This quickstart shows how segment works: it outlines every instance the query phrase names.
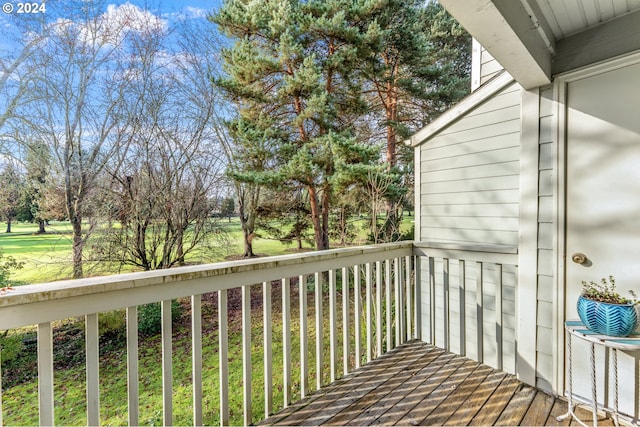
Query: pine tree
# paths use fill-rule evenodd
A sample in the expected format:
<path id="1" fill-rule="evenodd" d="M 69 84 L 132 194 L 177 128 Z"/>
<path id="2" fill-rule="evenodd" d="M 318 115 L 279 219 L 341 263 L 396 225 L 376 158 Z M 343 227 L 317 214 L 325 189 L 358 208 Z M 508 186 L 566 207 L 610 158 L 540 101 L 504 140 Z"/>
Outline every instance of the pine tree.
<path id="1" fill-rule="evenodd" d="M 361 70 L 370 110 L 376 112 L 378 119 L 374 124 L 373 134 L 385 140 L 385 158 L 389 177 L 384 178 L 387 183 L 386 203 L 387 217 L 382 232 L 381 240 L 396 240 L 399 236 L 400 211 L 406 192 L 411 186 L 408 178 L 412 169 L 412 152 L 402 145 L 401 141 L 436 117 L 468 93 L 471 44 L 471 38 L 462 28 L 438 3 L 419 0 L 388 0 L 380 3 L 370 18 L 379 26 L 369 60 L 362 63 Z M 395 176 L 396 180 L 391 182 L 389 178 Z"/>
<path id="2" fill-rule="evenodd" d="M 244 168 L 236 174 L 247 181 L 262 182 L 274 188 L 303 187 L 307 192 L 316 248 L 320 250 L 329 248 L 329 218 L 336 184 L 356 177 L 353 165 L 370 165 L 376 154 L 359 145 L 353 135 L 351 118 L 365 111 L 354 72 L 367 51 L 368 27 L 361 25 L 363 16 L 367 14 L 373 2 L 344 0 L 274 2 L 231 0 L 225 3 L 213 19 L 223 33 L 235 41 L 234 46 L 223 51 L 224 67 L 227 77 L 219 80 L 218 84 L 239 107 L 239 116 L 229 125 L 234 137 L 254 160 L 261 163 L 261 168 L 253 169 Z"/>
<path id="3" fill-rule="evenodd" d="M 24 185 L 23 181 L 16 167 L 11 162 L 7 162 L 0 174 L 0 218 L 6 221 L 7 225 L 6 229 L 6 233 L 12 233 L 12 222 L 16 215 L 20 204 L 20 199 Z"/>

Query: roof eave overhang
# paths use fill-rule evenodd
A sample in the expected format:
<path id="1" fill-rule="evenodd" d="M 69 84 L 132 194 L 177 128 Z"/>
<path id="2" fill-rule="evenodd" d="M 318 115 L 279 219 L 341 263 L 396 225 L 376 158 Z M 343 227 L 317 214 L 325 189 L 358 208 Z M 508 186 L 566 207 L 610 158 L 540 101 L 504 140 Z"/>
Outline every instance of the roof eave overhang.
<path id="1" fill-rule="evenodd" d="M 523 88 L 528 89 L 546 85 L 551 82 L 552 55 L 555 48 L 553 39 L 540 13 L 536 13 L 535 3 L 531 3 L 511 0 L 439 0 L 444 7 L 514 78 Z"/>

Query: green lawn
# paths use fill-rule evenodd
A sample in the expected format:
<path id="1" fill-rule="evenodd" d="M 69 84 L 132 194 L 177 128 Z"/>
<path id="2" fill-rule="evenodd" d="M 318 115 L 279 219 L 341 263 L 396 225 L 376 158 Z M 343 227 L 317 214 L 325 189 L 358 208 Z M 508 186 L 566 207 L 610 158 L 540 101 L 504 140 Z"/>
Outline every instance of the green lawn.
<path id="1" fill-rule="evenodd" d="M 85 367 L 82 355 L 83 321 L 79 319 L 58 325 L 54 330 L 54 362 L 58 364 L 78 353 L 81 359 L 73 366 L 55 368 L 55 424 L 60 425 L 86 425 L 85 382 Z M 127 425 L 126 347 L 123 335 L 115 339 L 102 335 L 100 345 L 101 423 L 107 425 Z M 181 319 L 174 323 L 173 344 L 173 385 L 174 425 L 192 425 L 191 350 L 188 300 L 181 302 L 185 309 Z M 161 350 L 160 335 L 147 338 L 140 337 L 139 364 L 139 378 L 140 425 L 162 425 L 162 399 Z M 204 423 L 208 425 L 219 425 L 219 375 L 217 315 L 213 299 L 205 297 L 203 304 L 203 401 Z M 240 310 L 234 308 L 233 298 L 239 299 L 239 291 L 234 297 L 230 292 L 229 329 L 229 363 L 230 417 L 231 425 L 242 425 L 242 340 Z M 32 378 L 17 384 L 3 387 L 3 418 L 6 425 L 34 425 L 38 423 L 37 380 Z M 254 423 L 264 418 L 263 333 L 261 307 L 252 307 L 252 419 Z M 283 406 L 283 368 L 282 323 L 280 293 L 276 283 L 273 296 L 272 328 L 273 332 L 272 363 L 273 399 L 275 412 Z M 298 294 L 294 285 L 291 293 L 292 369 L 292 401 L 300 400 L 300 356 Z M 315 331 L 314 294 L 309 292 L 308 297 L 309 390 L 315 390 Z M 324 311 L 323 384 L 329 383 L 329 315 L 326 299 Z M 35 371 L 35 347 L 21 369 Z M 342 371 L 342 356 L 339 356 L 337 368 L 338 377 Z M 261 294 L 261 285 L 252 287 L 252 294 Z M 342 332 L 338 336 L 338 349 L 342 349 Z M 341 318 L 341 304 L 337 308 L 337 317 Z M 2 362 L 5 375 L 9 371 Z M 351 322 L 352 338 L 353 342 L 353 322 Z M 355 363 L 352 356 L 350 366 Z M 16 369 L 15 361 L 11 366 Z"/>
<path id="2" fill-rule="evenodd" d="M 24 283 L 40 283 L 71 278 L 71 230 L 68 222 L 52 222 L 47 228 L 47 234 L 37 234 L 38 229 L 37 224 L 25 223 L 13 223 L 12 228 L 13 233 L 0 233 L 0 247 L 6 256 L 12 256 L 18 260 L 24 262 L 24 268 L 13 273 L 11 278 Z M 225 257 L 241 254 L 243 250 L 241 228 L 238 218 L 232 218 L 231 222 L 223 218 L 219 224 L 222 230 L 227 233 L 229 245 L 215 255 L 211 255 L 188 258 L 186 262 L 195 263 L 204 263 L 222 261 Z M 296 250 L 296 244 L 286 245 L 278 241 L 257 237 L 254 241 L 254 252 L 261 256 L 286 254 Z M 116 266 L 87 262 L 85 268 L 87 276 L 108 274 L 118 270 Z M 358 244 L 366 244 L 365 235 L 366 219 L 354 219 L 354 225 L 358 233 L 353 243 Z M 413 217 L 405 216 L 402 227 L 405 232 L 413 227 Z M 303 245 L 304 250 L 313 250 L 312 246 L 305 241 Z M 120 272 L 133 271 L 133 267 L 124 267 Z"/>
<path id="3" fill-rule="evenodd" d="M 69 277 L 71 250 L 69 227 L 64 223 L 52 223 L 47 234 L 39 235 L 35 224 L 15 224 L 11 234 L 0 233 L 0 246 L 6 254 L 25 262 L 25 267 L 12 276 L 29 284 Z M 54 336 L 55 362 L 58 366 L 55 372 L 55 392 L 56 424 L 71 425 L 86 425 L 85 380 L 83 319 L 71 319 L 70 321 L 56 322 Z M 26 328 L 9 334 L 19 343 L 12 360 L 8 360 L 9 353 L 3 349 L 2 371 L 4 383 L 8 374 L 14 379 L 3 387 L 3 419 L 9 425 L 32 425 L 38 423 L 35 348 L 25 344 L 35 332 Z M 126 389 L 126 347 L 123 340 L 124 316 L 121 311 L 99 315 L 101 319 L 115 316 L 111 333 L 101 335 L 101 423 L 111 425 L 126 425 L 127 402 Z M 175 325 L 173 345 L 174 424 L 179 425 L 191 425 L 191 378 L 189 305 L 187 299 L 181 303 L 186 310 Z M 140 423 L 144 425 L 157 425 L 162 423 L 160 338 L 158 335 L 140 339 Z M 204 424 L 219 424 L 219 400 L 217 310 L 213 302 L 203 303 L 203 352 Z M 231 422 L 235 425 L 242 425 L 242 375 L 240 311 L 229 308 L 229 369 Z M 263 400 L 262 312 L 261 307 L 254 307 L 252 314 L 252 368 L 253 422 L 263 419 L 264 414 Z M 273 369 L 274 409 L 281 407 L 283 398 L 282 369 L 282 319 L 278 291 L 274 289 L 273 322 Z M 299 399 L 300 390 L 299 320 L 297 292 L 293 291 L 291 300 L 292 338 L 293 400 Z M 313 293 L 308 293 L 309 321 L 310 369 L 309 382 L 312 390 L 315 383 L 315 364 L 313 348 L 315 341 Z M 271 255 L 290 253 L 293 247 L 284 245 L 276 241 L 258 238 L 254 242 L 254 252 Z M 240 254 L 242 249 L 241 229 L 237 220 L 221 222 L 233 243 L 228 254 Z M 328 310 L 325 304 L 324 351 L 324 383 L 328 383 L 329 345 Z M 406 218 L 404 227 L 412 227 L 412 218 Z M 341 348 L 342 333 L 338 333 L 338 348 Z M 260 286 L 252 287 L 252 292 L 261 293 Z M 341 373 L 342 357 L 336 370 Z M 1 345 L 6 346 L 7 341 L 0 337 Z M 337 306 L 340 319 L 341 303 Z"/>

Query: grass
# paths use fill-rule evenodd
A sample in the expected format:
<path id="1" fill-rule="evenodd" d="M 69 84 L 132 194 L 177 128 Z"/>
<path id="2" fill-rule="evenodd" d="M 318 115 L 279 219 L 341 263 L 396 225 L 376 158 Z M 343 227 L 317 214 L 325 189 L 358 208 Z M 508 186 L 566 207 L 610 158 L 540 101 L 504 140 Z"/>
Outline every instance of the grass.
<path id="1" fill-rule="evenodd" d="M 13 273 L 11 278 L 22 283 L 40 283 L 71 278 L 72 271 L 71 260 L 71 228 L 68 222 L 51 222 L 45 234 L 37 234 L 38 228 L 37 224 L 27 223 L 12 223 L 12 233 L 0 233 L 0 247 L 6 256 L 11 256 L 24 263 L 24 268 Z M 220 262 L 227 256 L 243 253 L 242 233 L 239 221 L 236 217 L 231 220 L 221 219 L 219 225 L 226 234 L 229 244 L 225 251 L 211 256 L 204 256 L 187 258 L 187 262 L 194 263 Z M 294 244 L 286 245 L 276 240 L 267 239 L 258 237 L 254 239 L 254 253 L 261 255 L 278 255 L 290 253 L 296 250 Z M 85 269 L 89 275 L 103 275 L 118 270 L 115 266 L 86 262 Z M 360 235 L 355 238 L 353 244 L 366 244 L 363 231 L 366 227 L 366 219 L 354 219 L 354 228 L 360 231 Z M 405 216 L 402 225 L 403 233 L 413 228 L 413 217 Z M 313 250 L 313 246 L 304 241 L 302 250 Z M 130 266 L 120 270 L 121 272 L 134 271 Z"/>
<path id="2" fill-rule="evenodd" d="M 119 341 L 112 335 L 110 340 L 103 335 L 101 342 L 100 374 L 101 382 L 101 423 L 109 425 L 127 425 L 126 349 L 123 334 Z M 173 395 L 174 425 L 192 425 L 191 346 L 188 301 L 184 299 L 185 314 L 173 326 Z M 217 302 L 214 295 L 206 295 L 203 302 L 203 402 L 204 424 L 219 424 L 219 377 L 217 311 Z M 162 425 L 161 341 L 160 335 L 140 339 L 139 361 L 140 381 L 140 425 Z M 78 364 L 63 368 L 55 367 L 55 423 L 63 425 L 86 425 L 85 388 L 84 390 L 85 368 L 84 360 L 81 356 Z M 230 292 L 229 329 L 229 361 L 230 421 L 232 425 L 242 425 L 242 337 L 239 305 L 240 293 L 238 289 Z M 261 285 L 251 287 L 253 306 L 252 313 L 252 419 L 254 423 L 264 418 L 263 333 L 261 306 L 254 303 L 262 299 Z M 33 425 L 38 423 L 37 400 L 37 381 L 32 379 L 4 389 L 3 396 L 4 422 L 8 425 Z M 282 315 L 279 282 L 274 282 L 272 313 L 273 347 L 272 352 L 274 407 L 276 411 L 283 406 L 283 378 Z M 83 345 L 82 319 L 61 324 L 54 330 L 55 363 L 59 364 L 72 353 L 84 353 L 74 345 Z M 291 292 L 292 401 L 300 400 L 300 359 L 298 287 L 294 285 Z M 311 390 L 315 389 L 315 347 L 314 296 L 310 291 L 307 295 L 308 301 L 309 383 Z M 325 291 L 323 362 L 323 385 L 329 382 L 329 349 L 328 297 Z M 343 362 L 341 355 L 338 359 L 337 373 L 341 376 Z M 338 349 L 342 348 L 342 332 L 338 336 Z M 341 318 L 341 304 L 337 305 L 337 317 Z M 353 342 L 353 321 L 350 338 Z M 355 363 L 352 354 L 351 367 Z M 351 342 L 352 352 L 355 344 Z"/>
<path id="3" fill-rule="evenodd" d="M 52 223 L 47 234 L 39 235 L 35 224 L 14 224 L 12 234 L 0 234 L 0 246 L 6 254 L 25 262 L 25 267 L 11 277 L 29 284 L 66 278 L 70 276 L 70 229 L 66 223 Z M 84 341 L 84 322 L 81 318 L 55 323 L 54 333 L 55 365 L 55 423 L 65 425 L 86 425 Z M 101 332 L 100 353 L 101 402 L 101 424 L 127 425 L 126 347 L 123 334 L 124 314 L 100 314 L 101 322 L 113 323 L 105 334 Z M 2 391 L 4 423 L 8 425 L 33 425 L 38 423 L 37 371 L 35 345 L 17 349 L 19 354 L 13 361 L 7 359 L 8 352 L 3 348 L 2 370 L 4 383 L 9 373 L 14 382 L 4 385 Z M 173 382 L 174 424 L 191 426 L 191 351 L 189 305 L 187 300 L 181 302 L 186 311 L 173 327 Z M 140 425 L 162 425 L 161 339 L 157 336 L 140 337 L 139 367 L 140 375 Z M 203 408 L 205 424 L 219 424 L 219 400 L 217 306 L 213 295 L 203 303 Z M 229 327 L 229 364 L 230 420 L 233 425 L 242 425 L 242 353 L 239 303 L 230 296 Z M 252 421 L 256 422 L 264 418 L 263 385 L 263 346 L 262 311 L 259 303 L 252 308 Z M 282 321 L 279 282 L 274 282 L 273 299 L 273 369 L 274 411 L 283 406 L 283 378 Z M 292 370 L 292 401 L 300 399 L 300 357 L 298 297 L 295 285 L 291 292 Z M 315 330 L 313 292 L 308 294 L 309 390 L 315 389 Z M 292 248 L 274 240 L 256 239 L 253 244 L 255 253 L 272 255 L 290 253 Z M 329 382 L 329 354 L 328 300 L 324 305 L 323 385 Z M 237 219 L 220 223 L 235 243 L 229 249 L 230 255 L 242 251 L 241 229 Z M 17 338 L 17 342 L 29 341 L 34 332 L 27 328 L 19 331 L 11 331 L 9 337 Z M 261 286 L 252 287 L 252 296 L 261 301 Z M 337 373 L 342 373 L 342 357 L 338 357 Z M 412 218 L 407 218 L 403 227 L 411 228 Z M 338 336 L 338 349 L 342 348 L 342 332 Z M 336 317 L 341 318 L 341 303 Z"/>

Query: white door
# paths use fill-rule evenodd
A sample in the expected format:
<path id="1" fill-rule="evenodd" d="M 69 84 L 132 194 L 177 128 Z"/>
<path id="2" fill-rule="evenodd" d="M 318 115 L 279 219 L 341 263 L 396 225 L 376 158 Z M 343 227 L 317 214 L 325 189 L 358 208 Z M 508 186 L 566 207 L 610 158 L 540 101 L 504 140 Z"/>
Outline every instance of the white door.
<path id="1" fill-rule="evenodd" d="M 577 318 L 575 304 L 582 287 L 580 281 L 597 281 L 610 275 L 615 277 L 618 290 L 624 295 L 628 289 L 635 289 L 640 295 L 640 63 L 570 82 L 567 88 L 567 128 L 566 251 L 566 277 L 565 312 L 566 318 Z M 638 368 L 630 358 L 621 361 L 620 376 L 625 382 L 624 408 L 626 413 L 637 416 L 638 392 L 632 381 L 638 381 Z M 588 375 L 583 372 L 574 377 L 574 384 L 588 396 Z M 572 261 L 572 256 L 579 253 L 586 255 L 587 261 L 581 265 Z M 574 348 L 574 354 L 588 355 L 589 350 L 587 346 Z M 586 369 L 588 360 L 585 356 L 580 358 L 578 368 Z M 600 352 L 598 366 L 605 366 L 604 353 Z M 604 383 L 600 382 L 598 387 L 603 390 Z M 606 398 L 599 393 L 601 401 Z"/>

